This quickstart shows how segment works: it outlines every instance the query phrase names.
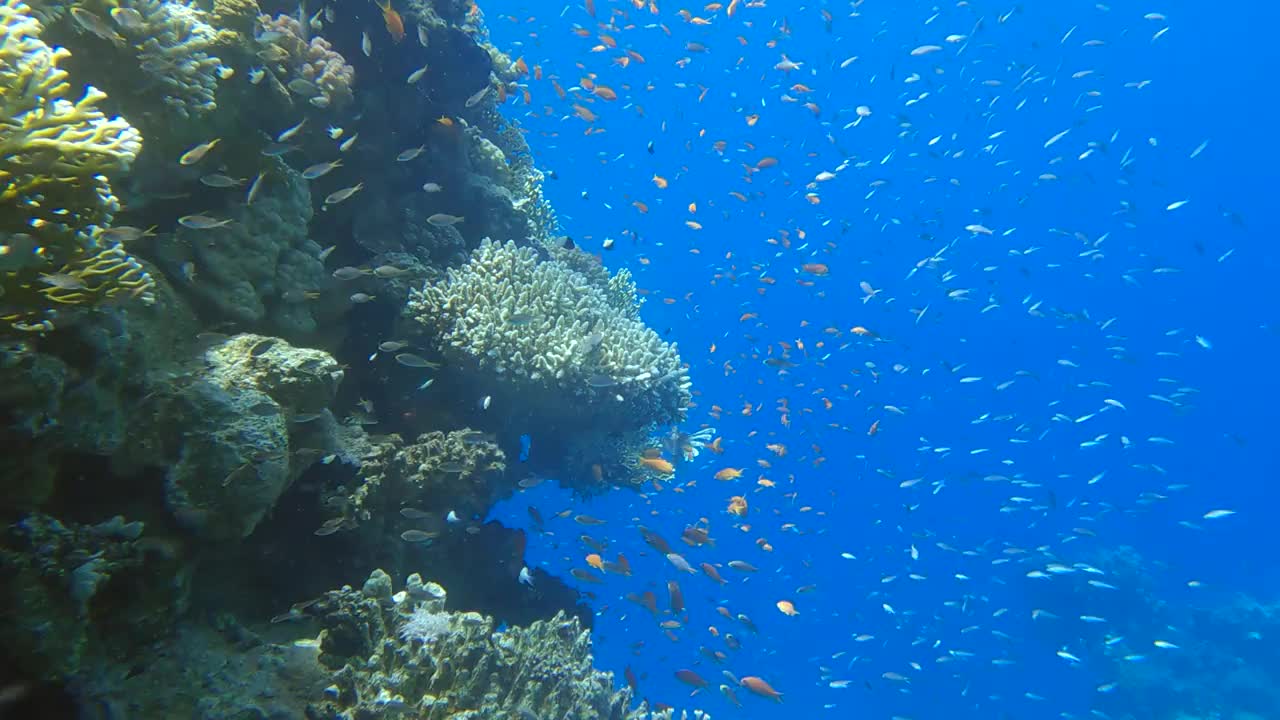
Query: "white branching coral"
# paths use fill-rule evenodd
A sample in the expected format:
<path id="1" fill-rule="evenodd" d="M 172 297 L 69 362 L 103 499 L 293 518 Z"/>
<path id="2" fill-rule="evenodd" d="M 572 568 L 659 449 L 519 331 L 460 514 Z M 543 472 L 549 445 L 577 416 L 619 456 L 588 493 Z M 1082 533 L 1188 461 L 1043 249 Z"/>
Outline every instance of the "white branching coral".
<path id="1" fill-rule="evenodd" d="M 404 620 L 399 630 L 400 637 L 406 641 L 415 641 L 425 644 L 429 644 L 450 631 L 450 614 L 443 612 L 436 612 L 425 602 L 414 607 L 413 611 Z"/>
<path id="2" fill-rule="evenodd" d="M 458 364 L 492 376 L 532 404 L 535 400 L 559 406 L 560 414 L 614 427 L 633 427 L 680 421 L 690 399 L 689 382 L 675 345 L 665 342 L 639 319 L 633 303 L 627 303 L 629 280 L 623 277 L 606 289 L 556 260 L 541 261 L 535 249 L 485 240 L 463 267 L 450 270 L 445 281 L 428 285 L 410 298 L 410 312 L 436 335 L 441 351 Z"/>

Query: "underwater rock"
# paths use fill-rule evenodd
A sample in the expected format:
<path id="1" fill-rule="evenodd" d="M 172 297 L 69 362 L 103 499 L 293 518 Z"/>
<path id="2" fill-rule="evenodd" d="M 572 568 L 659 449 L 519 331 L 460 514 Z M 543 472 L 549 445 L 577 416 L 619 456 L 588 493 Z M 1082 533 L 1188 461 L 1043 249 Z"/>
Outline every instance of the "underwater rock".
<path id="1" fill-rule="evenodd" d="M 67 680 L 79 671 L 83 659 L 107 646 L 121 652 L 165 635 L 186 606 L 187 576 L 172 545 L 161 539 L 143 536 L 144 525 L 117 517 L 92 526 L 60 521 L 46 515 L 32 513 L 7 529 L 0 539 L 0 606 L 7 621 L 0 624 L 0 643 L 9 654 L 23 658 L 24 670 L 35 680 Z"/>
<path id="2" fill-rule="evenodd" d="M 1 461 L 8 482 L 0 506 L 21 510 L 35 509 L 56 491 L 56 477 L 71 454 L 128 460 L 126 475 L 155 459 L 126 442 L 137 432 L 143 431 L 152 424 L 150 400 L 174 382 L 178 362 L 187 356 L 195 326 L 194 316 L 157 274 L 156 305 L 133 304 L 99 309 L 87 313 L 81 321 L 45 334 L 5 344 L 0 350 L 0 443 L 10 450 Z"/>
<path id="3" fill-rule="evenodd" d="M 304 470 L 319 459 L 322 453 L 294 444 L 290 432 L 317 422 L 333 422 L 324 409 L 331 401 L 344 374 L 335 361 L 323 351 L 296 348 L 279 339 L 241 334 L 207 350 L 208 374 L 167 398 L 165 414 L 178 429 L 165 434 L 165 424 L 160 422 L 154 432 L 165 435 L 159 444 L 175 458 L 166 475 L 166 498 L 172 512 L 192 531 L 209 538 L 241 538 L 249 535 L 288 486 Z"/>
<path id="4" fill-rule="evenodd" d="M 319 662 L 334 671 L 325 694 L 308 708 L 309 717 L 329 719 L 392 717 L 406 713 L 452 720 L 517 717 L 570 718 L 577 720 L 636 720 L 671 717 L 668 713 L 652 714 L 644 707 L 632 711 L 630 689 L 613 690 L 612 674 L 593 669 L 590 634 L 575 619 L 558 614 L 552 619 L 495 632 L 494 620 L 473 612 L 446 611 L 447 597 L 439 587 L 411 575 L 405 588 L 387 602 L 348 587 L 329 592 L 304 610 L 321 622 Z"/>

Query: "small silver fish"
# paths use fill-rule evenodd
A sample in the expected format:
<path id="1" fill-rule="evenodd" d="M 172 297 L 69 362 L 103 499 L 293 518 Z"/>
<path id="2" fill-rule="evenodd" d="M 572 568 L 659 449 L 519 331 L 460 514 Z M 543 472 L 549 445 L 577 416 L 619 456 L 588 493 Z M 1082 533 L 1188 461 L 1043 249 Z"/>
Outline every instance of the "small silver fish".
<path id="1" fill-rule="evenodd" d="M 349 266 L 345 266 L 335 270 L 332 275 L 335 279 L 342 280 L 353 280 L 371 274 L 369 270 Z"/>
<path id="2" fill-rule="evenodd" d="M 199 162 L 220 142 L 220 138 L 216 138 L 208 142 L 199 144 L 184 153 L 179 159 L 180 164 L 186 166 L 194 165 Z"/>
<path id="3" fill-rule="evenodd" d="M 400 162 L 405 162 L 413 160 L 425 152 L 425 146 L 417 146 L 419 147 L 409 148 L 404 150 L 397 155 L 396 160 Z"/>
<path id="4" fill-rule="evenodd" d="M 143 29 L 143 19 L 140 13 L 136 9 L 121 7 L 111 9 L 110 14 L 113 20 L 123 29 L 136 31 Z"/>
<path id="5" fill-rule="evenodd" d="M 238 180 L 222 174 L 211 174 L 200 177 L 200 182 L 208 187 L 219 188 L 226 188 L 237 187 L 245 183 L 245 179 Z"/>
<path id="6" fill-rule="evenodd" d="M 230 219 L 218 219 L 199 214 L 194 214 L 181 217 L 178 220 L 179 224 L 190 229 L 201 230 L 213 229 L 225 227 L 234 221 Z"/>
<path id="7" fill-rule="evenodd" d="M 376 277 L 383 279 L 393 279 L 405 276 L 411 274 L 410 270 L 388 265 L 382 265 L 374 268 L 373 273 Z"/>
<path id="8" fill-rule="evenodd" d="M 465 102 L 465 107 L 470 108 L 481 102 L 491 90 L 492 85 L 486 85 L 485 87 L 471 95 Z"/>
<path id="9" fill-rule="evenodd" d="M 376 297 L 362 292 L 358 292 L 352 294 L 349 298 L 353 304 L 364 304 L 373 301 Z"/>
<path id="10" fill-rule="evenodd" d="M 383 341 L 378 346 L 380 351 L 389 353 L 396 352 L 408 346 L 408 343 L 401 341 Z"/>
<path id="11" fill-rule="evenodd" d="M 270 143 L 261 150 L 261 154 L 267 157 L 280 157 L 299 148 L 294 145 L 282 143 Z"/>
<path id="12" fill-rule="evenodd" d="M 399 535 L 403 541 L 414 543 L 425 542 L 433 539 L 437 535 L 420 530 L 413 529 L 404 531 Z"/>
<path id="13" fill-rule="evenodd" d="M 353 186 L 335 191 L 325 198 L 324 203 L 325 206 L 334 205 L 345 201 L 358 192 L 363 188 L 363 183 L 361 182 Z"/>
<path id="14" fill-rule="evenodd" d="M 428 32 L 426 27 L 418 24 L 417 29 L 417 35 L 420 45 L 425 48 L 428 46 Z"/>
<path id="15" fill-rule="evenodd" d="M 423 190 L 429 193 L 434 193 L 442 191 L 443 187 L 439 184 L 434 182 L 426 182 L 422 187 Z"/>
<path id="16" fill-rule="evenodd" d="M 286 129 L 277 135 L 276 140 L 279 143 L 284 143 L 298 134 L 305 125 L 307 121 L 305 117 L 302 121 L 295 125 Z"/>
<path id="17" fill-rule="evenodd" d="M 438 227 L 448 227 L 463 222 L 465 218 L 461 216 L 456 216 L 444 213 L 435 213 L 427 218 L 427 222 L 432 225 Z"/>
<path id="18" fill-rule="evenodd" d="M 80 7 L 71 7 L 70 14 L 80 27 L 91 34 L 119 45 L 124 42 L 124 38 L 118 34 L 99 16 Z"/>
<path id="19" fill-rule="evenodd" d="M 251 185 L 246 196 L 246 205 L 251 205 L 256 198 L 261 188 L 265 174 L 265 172 L 260 172 Z"/>
<path id="20" fill-rule="evenodd" d="M 360 133 L 356 133 L 339 145 L 339 150 L 344 153 L 349 151 L 353 146 Z"/>
<path id="21" fill-rule="evenodd" d="M 428 66 L 425 65 L 409 75 L 406 81 L 406 84 L 413 85 L 419 82 L 428 70 Z"/>
<path id="22" fill-rule="evenodd" d="M 116 226 L 100 232 L 98 237 L 109 242 L 119 243 L 122 244 L 136 241 L 144 237 L 151 237 L 155 235 L 154 230 L 154 226 L 145 230 L 136 227 L 128 226 Z"/>
<path id="23" fill-rule="evenodd" d="M 371 57 L 372 51 L 372 44 L 367 32 L 362 31 L 361 38 L 361 48 L 366 57 Z"/>
<path id="24" fill-rule="evenodd" d="M 38 278 L 44 283 L 53 287 L 64 290 L 75 290 L 87 288 L 83 281 L 75 277 L 65 273 L 41 273 Z"/>
<path id="25" fill-rule="evenodd" d="M 342 160 L 339 159 L 334 161 L 319 163 L 310 166 L 303 170 L 302 177 L 307 180 L 313 180 L 322 177 L 337 168 L 342 166 Z"/>
<path id="26" fill-rule="evenodd" d="M 306 97 L 311 97 L 319 93 L 319 88 L 312 82 L 303 78 L 296 78 L 291 80 L 287 85 L 288 89 L 294 93 Z"/>
<path id="27" fill-rule="evenodd" d="M 395 356 L 396 362 L 407 367 L 436 369 L 441 366 L 437 363 L 431 362 L 422 357 L 412 353 L 400 353 Z"/>

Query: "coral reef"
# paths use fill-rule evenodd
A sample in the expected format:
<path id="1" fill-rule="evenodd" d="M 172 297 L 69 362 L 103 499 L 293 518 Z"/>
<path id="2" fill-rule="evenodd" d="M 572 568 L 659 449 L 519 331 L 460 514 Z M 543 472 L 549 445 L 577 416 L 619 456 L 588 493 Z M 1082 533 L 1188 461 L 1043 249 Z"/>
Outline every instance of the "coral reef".
<path id="1" fill-rule="evenodd" d="M 498 111 L 507 94 L 521 91 L 519 65 L 488 43 L 481 16 L 462 0 L 401 2 L 407 42 L 360 55 L 360 31 L 384 22 L 377 5 L 335 5 L 292 17 L 284 6 L 245 0 L 0 1 L 0 206 L 0 463 L 7 485 L 0 507 L 9 526 L 0 536 L 0 648 L 31 659 L 20 685 L 53 683 L 106 717 L 343 717 L 415 707 L 442 718 L 516 717 L 639 718 L 628 693 L 590 666 L 590 611 L 576 591 L 542 570 L 525 568 L 525 533 L 482 518 L 521 476 L 507 466 L 521 434 L 536 431 L 548 466 L 574 465 L 583 492 L 639 483 L 654 475 L 636 461 L 653 442 L 651 426 L 680 420 L 691 397 L 677 350 L 642 324 L 630 275 L 605 271 L 597 258 L 550 241 L 556 223 L 520 129 Z M 370 567 L 431 572 L 470 613 L 445 612 L 443 590 L 415 580 L 399 594 L 377 573 L 362 593 L 344 588 L 267 622 L 284 605 L 364 575 Z M 278 640 L 311 615 L 326 629 L 320 641 Z M 435 361 L 395 362 L 388 340 Z M 415 85 L 380 81 L 430 67 Z M 378 69 L 357 89 L 354 67 Z M 360 195 L 334 201 L 331 191 L 362 187 Z"/>
<path id="2" fill-rule="evenodd" d="M 79 100 L 72 100 L 68 74 L 58 66 L 70 53 L 62 48 L 51 48 L 40 40 L 41 25 L 19 0 L 5 0 L 0 6 L 0 116 L 13 119 L 0 127 L 0 231 L 0 293 L 0 317 L 18 330 L 51 330 L 59 306 L 95 304 L 111 298 L 129 296 L 151 299 L 153 280 L 137 261 L 101 233 L 119 207 L 107 175 L 126 171 L 141 148 L 141 135 L 123 118 L 108 119 L 97 107 L 106 95 L 88 86 Z"/>
<path id="3" fill-rule="evenodd" d="M 534 249 L 485 241 L 462 268 L 450 270 L 446 281 L 429 284 L 410 298 L 409 311 L 433 335 L 440 351 L 457 367 L 501 388 L 512 404 L 531 416 L 605 431 L 633 429 L 653 423 L 676 422 L 682 417 L 690 398 L 688 380 L 676 349 L 637 319 L 634 307 L 616 305 L 618 293 L 606 293 L 578 272 L 556 262 L 540 260 Z"/>
<path id="4" fill-rule="evenodd" d="M 351 526 L 368 520 L 376 513 L 395 513 L 403 506 L 442 515 L 452 510 L 460 514 L 484 513 L 499 499 L 514 490 L 514 482 L 505 475 L 506 459 L 502 450 L 484 433 L 465 429 L 451 432 L 435 431 L 423 434 L 411 443 L 406 443 L 397 435 L 387 437 L 384 442 L 372 446 L 372 451 L 361 459 L 359 484 L 330 497 L 326 504 L 341 510 L 344 518 Z"/>
<path id="5" fill-rule="evenodd" d="M 324 37 L 316 36 L 310 37 L 297 18 L 287 15 L 268 16 L 263 14 L 259 19 L 261 28 L 257 41 L 262 48 L 258 55 L 267 65 L 273 85 L 279 88 L 284 98 L 295 98 L 316 108 L 343 108 L 353 100 L 354 70 Z"/>
<path id="6" fill-rule="evenodd" d="M 308 225 L 313 213 L 309 188 L 297 173 L 285 168 L 266 179 L 260 195 L 252 204 L 230 209 L 230 224 L 210 229 L 177 228 L 173 242 L 160 243 L 153 252 L 172 277 L 182 278 L 180 286 L 200 310 L 214 320 L 234 322 L 241 327 L 273 332 L 292 338 L 316 331 L 318 311 L 312 297 L 330 281 L 318 256 L 322 249 L 309 238 Z M 190 271 L 184 274 L 179 268 L 190 262 Z"/>
<path id="7" fill-rule="evenodd" d="M 321 351 L 292 347 L 280 339 L 241 334 L 223 341 L 204 352 L 208 370 L 199 378 L 172 393 L 155 397 L 157 422 L 132 439 L 137 456 L 167 458 L 166 497 L 171 512 L 191 531 L 209 538 L 241 538 L 250 534 L 293 480 L 326 453 L 334 419 L 325 409 L 332 400 L 344 373 L 329 355 Z"/>
<path id="8" fill-rule="evenodd" d="M 324 698 L 309 709 L 313 718 L 387 717 L 406 712 L 452 720 L 504 717 L 573 718 L 577 720 L 634 720 L 670 716 L 669 712 L 654 714 L 644 709 L 630 710 L 630 689 L 614 692 L 611 674 L 593 669 L 590 638 L 576 620 L 562 615 L 524 627 L 495 632 L 493 620 L 473 612 L 447 612 L 445 589 L 411 574 L 404 589 L 395 593 L 389 576 L 375 569 L 360 591 L 349 587 L 330 592 L 304 610 L 322 624 L 319 662 L 335 671 Z"/>
<path id="9" fill-rule="evenodd" d="M 167 108 L 180 119 L 195 118 L 213 111 L 220 75 L 224 70 L 221 60 L 210 54 L 217 40 L 217 31 L 206 21 L 205 13 L 193 3 L 168 0 L 120 0 L 119 7 L 136 10 L 138 21 L 130 23 L 118 23 L 120 32 L 137 50 L 137 65 L 147 76 L 147 84 L 155 88 Z"/>
<path id="10" fill-rule="evenodd" d="M 118 516 L 95 525 L 64 523 L 45 515 L 31 514 L 9 528 L 0 541 L 0 588 L 0 605 L 10 622 L 0 623 L 0 643 L 42 676 L 64 679 L 74 676 L 85 656 L 105 645 L 118 648 L 135 647 L 166 634 L 186 605 L 186 577 L 168 544 L 143 537 L 144 525 Z"/>

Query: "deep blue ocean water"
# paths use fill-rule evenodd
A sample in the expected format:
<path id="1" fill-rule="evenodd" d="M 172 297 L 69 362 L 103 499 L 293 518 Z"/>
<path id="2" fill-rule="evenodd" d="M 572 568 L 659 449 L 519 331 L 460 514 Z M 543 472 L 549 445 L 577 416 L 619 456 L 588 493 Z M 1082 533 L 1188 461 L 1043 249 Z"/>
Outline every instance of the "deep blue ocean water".
<path id="1" fill-rule="evenodd" d="M 543 80 L 527 79 L 533 103 L 504 106 L 525 127 L 563 231 L 614 268 L 630 268 L 646 296 L 644 319 L 680 347 L 699 393 L 685 430 L 714 426 L 725 450 L 683 464 L 662 490 L 577 501 L 546 483 L 499 506 L 494 517 L 530 530 L 528 561 L 563 576 L 585 564 L 584 532 L 628 556 L 634 573 L 580 586 L 594 598 L 597 665 L 637 675 L 639 696 L 724 717 L 1006 718 L 1176 716 L 1143 701 L 1164 683 L 1190 695 L 1214 682 L 1197 660 L 1214 653 L 1280 672 L 1275 651 L 1254 653 L 1242 627 L 1216 637 L 1145 611 L 1222 608 L 1240 593 L 1274 604 L 1280 582 L 1272 557 L 1278 470 L 1280 305 L 1274 300 L 1277 152 L 1271 131 L 1275 9 L 1257 4 L 887 3 L 785 3 L 716 11 L 690 6 L 710 24 L 691 24 L 666 2 L 656 15 L 623 2 L 563 6 L 512 0 L 483 5 L 495 44 L 541 68 Z M 652 590 L 666 609 L 668 580 L 679 580 L 687 610 L 672 638 L 627 594 Z M 692 563 L 716 563 L 728 585 L 681 573 L 642 541 L 639 523 L 659 532 Z M 780 706 L 735 687 L 741 710 L 721 696 L 722 672 L 762 677 L 786 697 Z M 551 518 L 543 535 L 532 532 L 527 506 L 548 517 L 568 507 L 609 521 L 599 528 Z M 690 548 L 679 542 L 681 530 L 707 517 L 715 547 Z M 1139 558 L 1128 575 L 1104 565 L 1126 546 Z M 730 495 L 746 496 L 752 513 L 741 521 L 724 512 Z M 589 74 L 619 96 L 606 103 L 580 87 Z M 696 694 L 673 674 L 690 668 L 711 684 Z M 1136 681 L 1128 664 L 1169 670 L 1162 680 Z M 719 606 L 751 617 L 759 633 L 716 613 Z M 818 205 L 803 197 L 821 170 L 837 176 L 816 185 Z M 744 469 L 736 482 L 712 479 L 726 466 Z M 572 113 L 575 101 L 598 116 L 590 125 Z M 644 57 L 624 68 L 614 62 L 626 49 Z M 748 575 L 723 566 L 732 559 L 759 567 Z M 774 68 L 784 55 L 802 66 L 788 74 Z M 763 361 L 780 356 L 790 346 L 786 371 Z M 1029 578 L 1056 562 L 1073 569 Z M 794 602 L 798 616 L 779 613 L 778 600 Z M 804 273 L 806 263 L 825 263 L 828 274 Z M 881 292 L 864 304 L 862 280 Z M 725 632 L 741 639 L 740 651 L 726 648 Z M 779 164 L 747 174 L 765 156 Z M 716 665 L 699 647 L 728 655 Z M 557 98 L 552 76 L 571 96 Z"/>

